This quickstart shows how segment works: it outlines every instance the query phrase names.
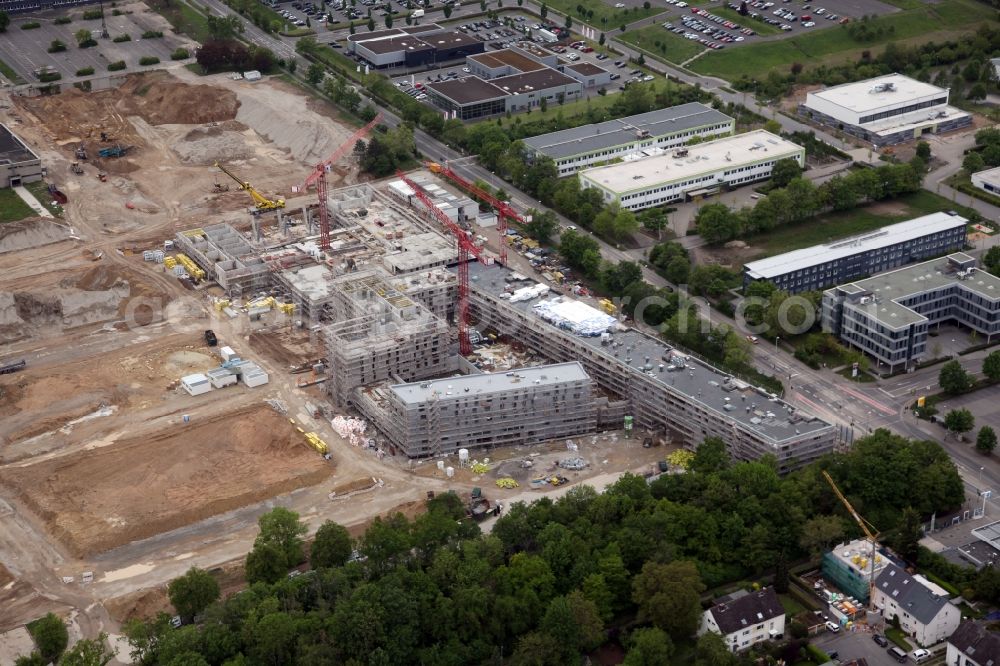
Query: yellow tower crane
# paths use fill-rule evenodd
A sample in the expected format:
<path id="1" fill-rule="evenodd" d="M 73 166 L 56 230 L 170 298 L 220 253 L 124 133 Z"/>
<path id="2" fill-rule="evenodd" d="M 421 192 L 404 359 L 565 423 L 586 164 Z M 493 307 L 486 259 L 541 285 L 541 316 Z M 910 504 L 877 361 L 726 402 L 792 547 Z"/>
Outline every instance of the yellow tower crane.
<path id="1" fill-rule="evenodd" d="M 861 529 L 872 546 L 872 554 L 869 560 L 870 565 L 869 576 L 869 607 L 874 608 L 875 574 L 877 558 L 878 542 L 877 540 L 878 534 L 876 530 L 873 534 L 874 526 L 862 517 L 853 507 L 849 501 L 840 490 L 830 475 L 826 470 L 822 470 L 822 474 L 838 498 Z"/>
<path id="2" fill-rule="evenodd" d="M 240 185 L 238 189 L 244 190 L 249 193 L 255 202 L 255 208 L 257 212 L 267 212 L 285 207 L 285 200 L 282 198 L 271 200 L 265 197 L 257 190 L 253 187 L 249 181 L 243 181 L 225 167 L 218 162 L 213 164 Z"/>

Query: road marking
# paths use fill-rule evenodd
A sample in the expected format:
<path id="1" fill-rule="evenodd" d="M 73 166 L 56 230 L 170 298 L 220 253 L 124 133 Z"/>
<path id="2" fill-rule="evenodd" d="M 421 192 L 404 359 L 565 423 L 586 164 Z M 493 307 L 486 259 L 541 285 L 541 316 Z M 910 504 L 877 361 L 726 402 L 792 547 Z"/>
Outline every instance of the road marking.
<path id="1" fill-rule="evenodd" d="M 841 390 L 888 415 L 892 415 L 896 414 L 896 410 L 885 405 L 863 394 L 846 387 L 841 387 Z"/>

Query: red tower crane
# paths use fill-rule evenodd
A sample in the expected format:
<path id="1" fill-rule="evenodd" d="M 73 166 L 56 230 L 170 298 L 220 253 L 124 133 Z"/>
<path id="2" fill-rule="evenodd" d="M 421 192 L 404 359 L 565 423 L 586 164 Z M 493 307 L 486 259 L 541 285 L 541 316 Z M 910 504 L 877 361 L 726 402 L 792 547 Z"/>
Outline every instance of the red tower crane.
<path id="1" fill-rule="evenodd" d="M 429 213 L 437 218 L 439 222 L 455 236 L 458 249 L 458 276 L 459 284 L 457 321 L 459 336 L 460 353 L 465 356 L 471 353 L 472 347 L 469 335 L 468 309 L 469 277 L 469 262 L 473 256 L 482 263 L 488 265 L 493 264 L 493 258 L 487 255 L 480 246 L 476 245 L 468 233 L 448 217 L 442 210 L 435 206 L 423 188 L 401 172 L 397 172 L 400 179 L 410 187 Z"/>
<path id="2" fill-rule="evenodd" d="M 517 212 L 509 202 L 501 201 L 496 197 L 458 174 L 446 165 L 427 161 L 426 167 L 433 173 L 443 176 L 468 193 L 489 204 L 498 214 L 498 232 L 500 237 L 499 260 L 502 265 L 507 265 L 507 243 L 506 234 L 508 226 L 508 219 L 523 224 L 525 219 Z"/>
<path id="3" fill-rule="evenodd" d="M 349 150 L 353 149 L 357 142 L 366 136 L 376 124 L 380 122 L 383 117 L 381 111 L 368 124 L 357 130 L 343 143 L 326 160 L 315 167 L 298 191 L 304 191 L 315 182 L 319 203 L 320 225 L 320 249 L 325 251 L 330 249 L 330 232 L 329 215 L 327 207 L 327 189 L 326 174 L 335 162 Z"/>

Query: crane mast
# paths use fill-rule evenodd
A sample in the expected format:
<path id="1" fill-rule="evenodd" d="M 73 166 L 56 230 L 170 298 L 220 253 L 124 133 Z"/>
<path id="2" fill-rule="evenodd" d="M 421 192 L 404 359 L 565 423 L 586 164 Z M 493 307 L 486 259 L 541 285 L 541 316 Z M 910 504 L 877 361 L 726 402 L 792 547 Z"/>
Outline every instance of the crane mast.
<path id="1" fill-rule="evenodd" d="M 259 191 L 255 189 L 249 181 L 244 181 L 237 177 L 234 173 L 218 162 L 214 162 L 214 166 L 218 168 L 232 179 L 239 185 L 239 189 L 248 192 L 255 202 L 257 212 L 265 212 L 285 207 L 285 201 L 282 197 L 275 200 L 271 200 L 261 195 Z"/>
<path id="2" fill-rule="evenodd" d="M 493 259 L 486 254 L 481 247 L 474 243 L 467 232 L 449 218 L 445 213 L 435 206 L 423 188 L 401 172 L 397 172 L 400 179 L 410 187 L 426 209 L 433 216 L 455 237 L 458 249 L 458 305 L 457 320 L 460 352 L 463 356 L 471 353 L 472 347 L 469 335 L 469 262 L 473 256 L 482 263 L 488 265 L 493 263 Z"/>
<path id="3" fill-rule="evenodd" d="M 872 554 L 869 560 L 870 565 L 869 580 L 869 606 L 874 607 L 875 577 L 875 567 L 877 550 L 878 548 L 877 533 L 873 533 L 869 527 L 870 525 L 853 507 L 849 501 L 840 490 L 830 475 L 826 470 L 822 470 L 822 474 L 839 500 L 844 506 L 848 512 L 864 533 L 872 546 Z"/>
<path id="4" fill-rule="evenodd" d="M 320 230 L 320 249 L 324 251 L 329 250 L 331 245 L 329 214 L 327 203 L 327 185 L 326 174 L 337 160 L 350 150 L 382 120 L 383 115 L 380 111 L 369 123 L 357 130 L 334 151 L 327 159 L 315 166 L 300 189 L 304 190 L 315 183 L 319 202 Z"/>

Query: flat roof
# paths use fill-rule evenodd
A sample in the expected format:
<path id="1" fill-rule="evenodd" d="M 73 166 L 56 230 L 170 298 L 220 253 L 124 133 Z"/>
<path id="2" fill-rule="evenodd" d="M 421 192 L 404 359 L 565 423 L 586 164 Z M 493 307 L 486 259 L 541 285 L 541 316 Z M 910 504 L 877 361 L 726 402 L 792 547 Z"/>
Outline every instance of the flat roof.
<path id="1" fill-rule="evenodd" d="M 1000 188 L 1000 167 L 994 167 L 996 168 L 989 169 L 975 173 L 971 176 L 974 180 L 978 180 L 992 184 Z"/>
<path id="2" fill-rule="evenodd" d="M 436 23 L 416 26 L 406 26 L 374 31 L 366 33 L 360 33 L 348 36 L 348 41 L 358 43 L 390 36 L 407 34 L 412 35 L 443 30 L 442 26 Z"/>
<path id="3" fill-rule="evenodd" d="M 756 279 L 768 279 L 794 271 L 838 260 L 842 258 L 897 244 L 912 239 L 960 227 L 964 228 L 968 222 L 964 217 L 938 212 L 884 227 L 868 233 L 781 254 L 744 264 L 744 272 Z"/>
<path id="4" fill-rule="evenodd" d="M 545 68 L 545 65 L 511 49 L 503 49 L 501 50 L 468 56 L 468 58 L 476 61 L 487 67 L 494 68 L 505 66 L 509 66 L 521 72 L 530 72 Z"/>
<path id="5" fill-rule="evenodd" d="M 331 274 L 329 268 L 322 263 L 302 268 L 283 271 L 283 276 L 296 291 L 311 302 L 320 301 L 330 297 L 333 293 L 332 284 L 329 279 Z"/>
<path id="6" fill-rule="evenodd" d="M 966 112 L 951 106 L 946 105 L 916 111 L 898 116 L 889 117 L 881 120 L 864 123 L 864 127 L 869 132 L 881 136 L 888 136 L 902 132 L 913 131 L 927 126 L 928 122 L 943 123 L 953 121 L 964 116 L 970 115 Z"/>
<path id="7" fill-rule="evenodd" d="M 583 170 L 581 175 L 609 190 L 619 194 L 637 190 L 644 190 L 659 184 L 686 179 L 696 175 L 719 172 L 770 159 L 776 160 L 799 154 L 804 150 L 800 146 L 764 130 L 756 130 L 747 133 L 726 137 L 687 147 L 688 154 L 684 157 L 674 157 L 674 151 L 626 162 Z"/>
<path id="8" fill-rule="evenodd" d="M 39 160 L 38 156 L 5 125 L 0 124 L 0 164 L 8 164 L 34 160 Z"/>
<path id="9" fill-rule="evenodd" d="M 401 251 L 385 255 L 382 263 L 395 268 L 396 272 L 402 272 L 421 269 L 431 264 L 437 264 L 441 262 L 453 262 L 457 260 L 458 252 L 454 242 L 436 233 L 428 232 L 406 236 L 400 243 L 404 247 Z"/>
<path id="10" fill-rule="evenodd" d="M 579 361 L 522 368 L 508 372 L 472 374 L 436 380 L 393 385 L 388 388 L 405 404 L 419 404 L 434 398 L 441 400 L 453 400 L 468 396 L 499 393 L 508 391 L 521 390 L 535 386 L 550 386 L 579 381 L 591 381 L 580 362 Z"/>
<path id="11" fill-rule="evenodd" d="M 590 75 L 603 73 L 607 73 L 607 70 L 591 63 L 583 62 L 566 65 L 566 69 L 571 69 L 585 75 Z"/>
<path id="12" fill-rule="evenodd" d="M 614 348 L 603 344 L 600 337 L 577 336 L 552 326 L 554 334 L 569 336 L 589 346 L 597 353 L 619 363 L 627 363 L 664 386 L 667 390 L 679 393 L 713 411 L 723 420 L 737 423 L 770 439 L 775 449 L 784 441 L 830 429 L 832 425 L 777 398 L 772 398 L 763 390 L 740 380 L 733 380 L 733 390 L 725 390 L 726 381 L 732 376 L 672 347 L 664 341 L 625 326 L 613 333 Z M 506 291 L 506 279 L 514 272 L 498 264 L 487 266 L 472 261 L 469 265 L 471 288 L 498 297 Z M 534 306 L 549 296 L 513 303 L 505 299 L 504 304 L 535 317 Z M 659 365 L 669 366 L 665 359 L 673 356 L 686 359 L 683 371 L 660 370 Z M 565 301 L 577 300 L 559 295 Z"/>
<path id="13" fill-rule="evenodd" d="M 635 141 L 638 130 L 645 130 L 654 138 L 688 130 L 692 128 L 731 122 L 732 118 L 701 103 L 692 102 L 659 110 L 558 131 L 523 139 L 523 143 L 538 152 L 555 159 L 588 153 L 617 146 Z"/>
<path id="14" fill-rule="evenodd" d="M 543 66 L 540 70 L 497 78 L 492 80 L 493 84 L 511 94 L 517 94 L 535 91 L 543 91 L 557 86 L 573 84 L 580 84 L 577 80 L 548 67 Z"/>
<path id="15" fill-rule="evenodd" d="M 362 42 L 357 45 L 369 50 L 374 53 L 381 54 L 399 51 L 422 51 L 433 47 L 418 37 L 406 35 L 400 35 Z"/>
<path id="16" fill-rule="evenodd" d="M 436 48 L 451 48 L 474 44 L 481 44 L 480 40 L 470 35 L 455 31 L 447 31 L 419 37 L 422 41 Z"/>
<path id="17" fill-rule="evenodd" d="M 901 268 L 847 284 L 853 293 L 868 293 L 875 296 L 875 302 L 866 304 L 850 303 L 856 307 L 864 310 L 890 328 L 896 329 L 926 320 L 927 318 L 897 301 L 925 292 L 933 291 L 954 285 L 958 285 L 990 300 L 1000 300 L 1000 278 L 978 268 L 971 268 L 964 279 L 960 278 L 956 265 L 951 260 L 966 263 L 975 259 L 964 253 L 958 252 L 940 258 Z M 835 287 L 828 292 L 844 287 Z"/>
<path id="18" fill-rule="evenodd" d="M 895 73 L 857 82 L 848 83 L 811 93 L 809 95 L 857 113 L 862 113 L 920 98 L 943 94 L 947 95 L 948 90 Z M 876 91 L 876 86 L 883 86 L 890 83 L 894 89 L 893 91 Z"/>
<path id="19" fill-rule="evenodd" d="M 426 87 L 460 105 L 490 100 L 507 96 L 507 92 L 490 83 L 476 76 L 467 77 L 426 84 Z"/>

